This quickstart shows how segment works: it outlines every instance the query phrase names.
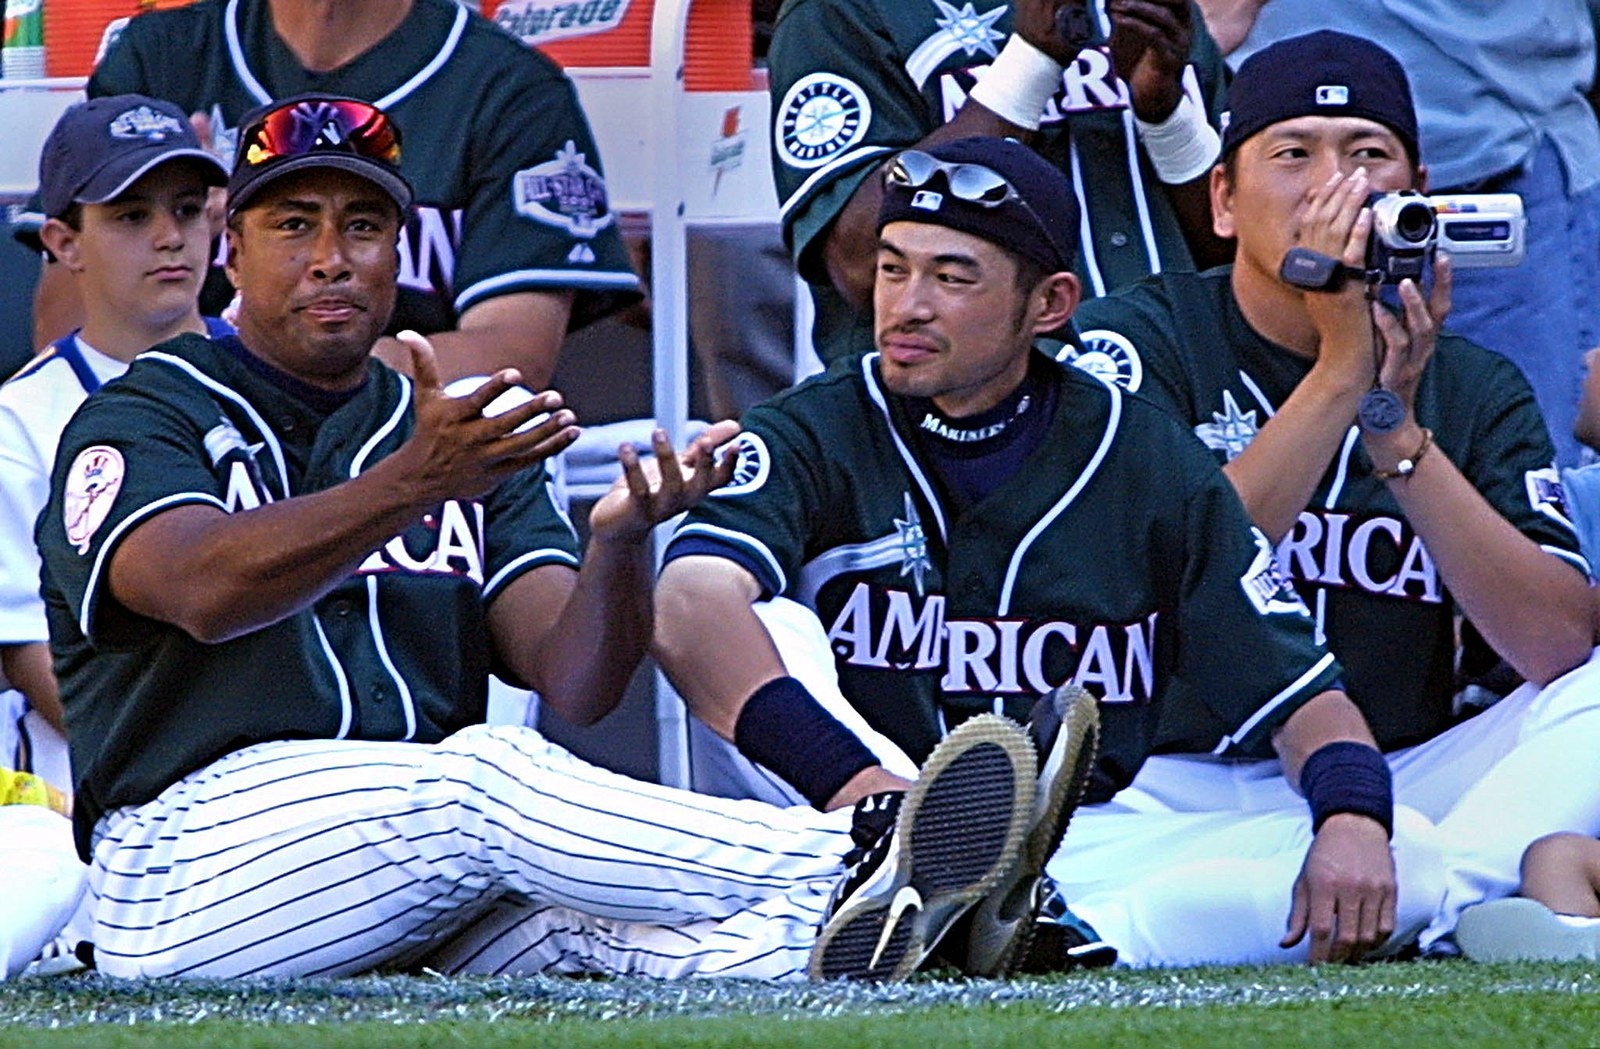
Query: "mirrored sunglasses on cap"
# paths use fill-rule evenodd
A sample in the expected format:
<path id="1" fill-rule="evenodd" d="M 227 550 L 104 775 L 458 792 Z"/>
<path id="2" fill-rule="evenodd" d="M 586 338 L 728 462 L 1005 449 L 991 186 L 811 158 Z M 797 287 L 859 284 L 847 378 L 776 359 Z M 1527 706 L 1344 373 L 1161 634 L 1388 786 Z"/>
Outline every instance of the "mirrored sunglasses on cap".
<path id="1" fill-rule="evenodd" d="M 1014 201 L 1032 211 L 1009 181 L 999 173 L 986 166 L 967 162 L 944 162 L 920 150 L 908 150 L 899 154 L 885 173 L 885 183 L 913 190 L 926 187 L 936 174 L 943 174 L 949 192 L 960 200 L 990 208 Z"/>
<path id="2" fill-rule="evenodd" d="M 269 112 L 250 124 L 240 135 L 240 155 L 243 166 L 256 166 L 276 160 L 326 152 L 348 153 L 394 166 L 400 162 L 400 131 L 384 112 L 371 104 L 355 100 L 322 99 L 291 102 Z"/>

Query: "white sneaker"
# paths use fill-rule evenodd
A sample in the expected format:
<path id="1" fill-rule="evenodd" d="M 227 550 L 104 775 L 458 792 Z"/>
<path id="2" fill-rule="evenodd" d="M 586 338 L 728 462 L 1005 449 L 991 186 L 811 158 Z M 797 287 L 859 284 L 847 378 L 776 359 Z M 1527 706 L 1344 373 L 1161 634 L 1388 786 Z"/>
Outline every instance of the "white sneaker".
<path id="1" fill-rule="evenodd" d="M 1467 958 L 1481 962 L 1528 960 L 1595 960 L 1600 957 L 1600 919 L 1557 914 L 1538 901 L 1520 897 L 1508 897 L 1469 907 L 1463 911 L 1454 934 L 1455 941 Z"/>

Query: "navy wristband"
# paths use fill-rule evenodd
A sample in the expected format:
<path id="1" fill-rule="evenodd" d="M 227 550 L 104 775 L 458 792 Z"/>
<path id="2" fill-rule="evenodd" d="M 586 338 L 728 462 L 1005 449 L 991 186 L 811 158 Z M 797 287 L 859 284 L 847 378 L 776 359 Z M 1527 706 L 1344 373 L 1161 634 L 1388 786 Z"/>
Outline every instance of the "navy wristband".
<path id="1" fill-rule="evenodd" d="M 1391 838 L 1393 833 L 1393 790 L 1390 770 L 1382 754 L 1370 745 L 1349 741 L 1339 741 L 1324 745 L 1307 758 L 1300 772 L 1301 791 L 1310 807 L 1314 832 L 1318 831 L 1329 816 L 1339 813 L 1351 813 L 1367 816 L 1379 822 Z"/>
<path id="2" fill-rule="evenodd" d="M 746 701 L 735 724 L 734 743 L 741 754 L 773 771 L 799 791 L 814 807 L 821 809 L 856 774 L 879 763 L 875 755 L 809 693 L 801 683 L 790 677 L 781 677 L 763 685 Z"/>

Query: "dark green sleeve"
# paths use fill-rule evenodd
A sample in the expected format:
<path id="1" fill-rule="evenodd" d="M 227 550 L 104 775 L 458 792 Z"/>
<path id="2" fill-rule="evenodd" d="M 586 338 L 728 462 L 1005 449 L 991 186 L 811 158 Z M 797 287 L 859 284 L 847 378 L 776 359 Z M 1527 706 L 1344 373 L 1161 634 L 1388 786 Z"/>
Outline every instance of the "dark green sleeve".
<path id="1" fill-rule="evenodd" d="M 859 186 L 890 153 L 921 140 L 939 125 L 938 116 L 904 70 L 903 56 L 895 54 L 888 30 L 877 22 L 873 5 L 849 0 L 802 0 L 786 7 L 776 26 L 769 56 L 773 121 L 773 167 L 784 229 L 803 275 L 815 282 L 827 281 L 820 264 L 821 238 Z"/>
<path id="2" fill-rule="evenodd" d="M 458 313 L 496 295 L 532 290 L 577 289 L 572 321 L 574 328 L 605 315 L 637 295 L 638 283 L 616 224 L 597 147 L 569 79 L 552 70 L 545 71 L 538 56 L 527 52 L 498 74 L 511 81 L 477 117 L 469 159 L 469 187 L 454 282 Z"/>
<path id="3" fill-rule="evenodd" d="M 485 501 L 484 601 L 489 604 L 512 581 L 526 571 L 548 564 L 562 564 L 575 568 L 579 565 L 579 541 L 570 521 L 555 503 L 548 474 L 542 464 L 520 472 L 499 486 Z"/>
<path id="4" fill-rule="evenodd" d="M 739 461 L 733 482 L 712 494 L 688 514 L 674 536 L 665 557 L 703 553 L 722 554 L 749 568 L 769 595 L 792 594 L 812 538 L 812 523 L 824 520 L 829 501 L 825 472 L 838 453 L 826 454 L 815 433 L 794 416 L 769 406 L 757 406 L 743 416 L 744 431 L 739 435 Z"/>
<path id="5" fill-rule="evenodd" d="M 1481 409 L 1473 421 L 1470 454 L 1461 467 L 1464 474 L 1495 510 L 1532 541 L 1591 576 L 1593 568 L 1581 554 L 1577 537 L 1567 514 L 1554 461 L 1556 452 L 1530 386 L 1518 368 L 1499 354 L 1480 350 L 1482 373 L 1472 372 L 1465 377 L 1470 388 L 1464 391 Z M 1450 411 L 1447 397 L 1440 409 Z M 1483 396 L 1482 391 L 1493 391 L 1493 396 Z"/>
<path id="6" fill-rule="evenodd" d="M 1186 502 L 1187 553 L 1176 634 L 1180 647 L 1174 701 L 1180 708 L 1162 711 L 1164 732 L 1186 715 L 1181 704 L 1194 704 L 1194 726 L 1212 722 L 1208 731 L 1177 732 L 1179 738 L 1205 742 L 1216 754 L 1269 755 L 1271 732 L 1310 699 L 1334 686 L 1343 672 L 1331 653 L 1315 641 L 1314 626 L 1305 606 L 1278 567 L 1271 543 L 1250 522 L 1233 488 L 1199 443 L 1190 439 L 1174 452 L 1185 457 L 1198 480 Z"/>
<path id="7" fill-rule="evenodd" d="M 80 630 L 92 640 L 108 594 L 108 565 L 121 539 L 135 526 L 155 514 L 179 505 L 204 504 L 226 509 L 226 489 L 212 468 L 201 434 L 186 415 L 160 397 L 117 395 L 118 383 L 86 402 L 62 434 L 48 502 L 37 523 L 35 537 L 52 577 L 77 618 Z"/>
<path id="8" fill-rule="evenodd" d="M 1149 400 L 1186 425 L 1189 420 L 1188 408 L 1191 398 L 1178 347 L 1173 335 L 1174 320 L 1161 284 L 1153 277 L 1106 296 L 1081 302 L 1072 320 L 1083 347 L 1064 347 L 1062 356 L 1085 370 Z"/>
<path id="9" fill-rule="evenodd" d="M 147 70 L 145 57 L 147 42 L 151 36 L 144 18 L 133 18 L 117 35 L 93 71 L 88 82 L 86 92 L 90 98 L 129 93 L 151 93 L 152 79 Z"/>

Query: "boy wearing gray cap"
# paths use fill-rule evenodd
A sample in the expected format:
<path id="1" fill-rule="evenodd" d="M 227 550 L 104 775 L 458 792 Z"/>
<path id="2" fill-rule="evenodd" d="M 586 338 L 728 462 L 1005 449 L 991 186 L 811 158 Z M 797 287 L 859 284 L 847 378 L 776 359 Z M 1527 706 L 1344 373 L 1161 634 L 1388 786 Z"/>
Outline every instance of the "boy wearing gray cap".
<path id="1" fill-rule="evenodd" d="M 1124 363 L 1117 381 L 1177 415 L 1211 449 L 1313 613 L 1393 771 L 1395 798 L 1437 822 L 1450 876 L 1441 911 L 1422 939 L 1442 951 L 1462 907 L 1515 890 L 1522 849 L 1545 833 L 1600 831 L 1600 791 L 1584 788 L 1600 730 L 1600 698 L 1588 660 L 1595 640 L 1588 564 L 1568 521 L 1550 439 L 1526 380 L 1505 358 L 1440 329 L 1451 304 L 1451 263 L 1440 254 L 1430 280 L 1386 275 L 1368 246 L 1381 235 L 1382 194 L 1427 189 L 1411 95 L 1404 71 L 1386 51 L 1366 40 L 1326 30 L 1279 42 L 1250 57 L 1232 85 L 1221 160 L 1210 176 L 1217 231 L 1237 241 L 1236 263 L 1197 275 L 1166 274 L 1082 308 L 1076 322 L 1087 346 Z M 1234 804 L 1270 808 L 1291 800 L 1251 782 L 1267 772 L 1166 756 L 1147 765 L 1134 787 L 1142 803 L 1181 812 Z M 1488 647 L 1529 682 L 1486 712 L 1460 724 L 1453 708 L 1457 610 L 1466 618 L 1464 664 Z M 1208 750 L 1208 725 L 1165 722 L 1161 746 L 1179 752 Z"/>
<path id="2" fill-rule="evenodd" d="M 5 745 L 0 764 L 28 765 L 64 791 L 71 788 L 64 741 L 64 721 L 49 650 L 33 527 L 45 501 L 58 438 L 70 415 L 95 388 L 123 372 L 134 355 L 181 332 L 207 330 L 196 305 L 212 239 L 204 211 L 208 186 L 224 183 L 225 169 L 202 148 L 181 110 L 145 96 L 123 94 L 70 107 L 47 138 L 40 162 L 40 187 L 47 220 L 40 236 L 81 288 L 87 323 L 41 352 L 0 389 L 0 667 L 26 702 L 26 715 L 9 714 L 0 728 Z M 82 867 L 73 854 L 68 823 L 47 813 L 6 809 L 8 923 L 0 935 L 8 950 L 7 970 L 26 964 L 65 921 L 82 887 Z"/>

